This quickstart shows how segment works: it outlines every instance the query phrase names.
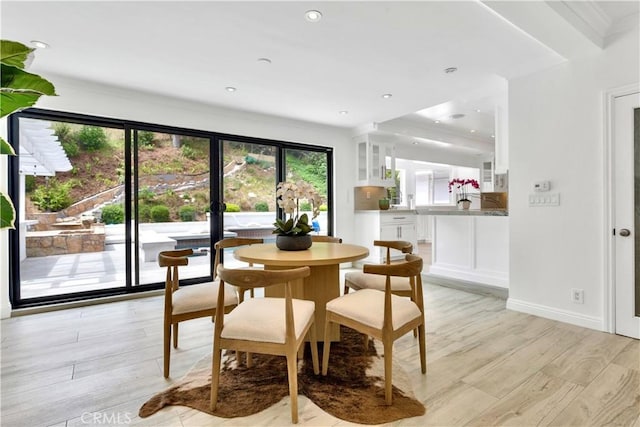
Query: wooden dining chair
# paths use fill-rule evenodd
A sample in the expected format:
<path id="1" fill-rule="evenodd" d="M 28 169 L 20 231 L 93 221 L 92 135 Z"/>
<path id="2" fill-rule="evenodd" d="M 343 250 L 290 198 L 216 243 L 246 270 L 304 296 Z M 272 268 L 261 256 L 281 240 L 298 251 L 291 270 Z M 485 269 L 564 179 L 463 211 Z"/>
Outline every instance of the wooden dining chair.
<path id="1" fill-rule="evenodd" d="M 366 273 L 379 275 L 385 279 L 385 288 L 384 293 L 374 289 L 364 289 L 333 299 L 326 304 L 325 331 L 322 367 L 322 375 L 327 375 L 331 343 L 326 334 L 332 323 L 344 325 L 382 342 L 384 351 L 385 379 L 385 404 L 392 405 L 392 354 L 394 341 L 413 329 L 418 329 L 419 349 L 422 374 L 426 373 L 426 344 L 424 320 L 424 308 L 421 275 L 423 259 L 415 255 L 406 255 L 404 261 L 390 264 L 369 264 L 362 267 Z M 416 301 L 395 295 L 391 291 L 391 277 L 403 277 L 409 280 L 411 288 L 415 290 Z"/>
<path id="2" fill-rule="evenodd" d="M 350 289 L 356 290 L 365 289 L 374 289 L 384 291 L 386 279 L 382 276 L 375 274 L 369 274 L 363 271 L 352 271 L 345 274 L 344 294 L 348 294 Z M 374 246 L 386 248 L 385 264 L 391 264 L 392 249 L 397 250 L 405 254 L 410 254 L 414 251 L 411 243 L 407 241 L 395 240 L 388 241 L 376 240 Z M 414 298 L 408 278 L 404 277 L 392 277 L 391 282 L 391 292 L 397 295 Z"/>
<path id="3" fill-rule="evenodd" d="M 320 235 L 312 235 L 311 238 L 312 238 L 312 242 L 319 242 L 338 243 L 342 243 L 342 239 L 337 237 Z"/>
<path id="4" fill-rule="evenodd" d="M 225 301 L 227 284 L 249 288 L 264 287 L 285 283 L 285 298 L 253 298 L 240 303 L 237 308 L 225 316 L 219 311 L 216 315 L 213 345 L 211 395 L 211 411 L 215 410 L 217 405 L 222 349 L 230 349 L 238 352 L 259 353 L 286 356 L 287 364 L 292 423 L 298 422 L 297 352 L 305 342 L 305 336 L 309 335 L 314 373 L 319 375 L 319 370 L 316 333 L 314 325 L 315 305 L 314 301 L 292 299 L 291 282 L 310 276 L 310 267 L 282 270 L 225 269 L 223 265 L 218 268 L 218 275 L 223 286 L 219 286 L 218 303 Z"/>
<path id="5" fill-rule="evenodd" d="M 180 287 L 178 270 L 180 266 L 187 266 L 189 261 L 188 256 L 194 253 L 192 249 L 163 251 L 158 254 L 158 266 L 167 268 L 165 284 L 164 313 L 164 340 L 163 344 L 164 352 L 164 377 L 168 379 L 170 371 L 170 357 L 171 353 L 170 344 L 173 329 L 173 347 L 178 348 L 178 324 L 183 321 L 203 317 L 212 317 L 212 322 L 217 312 L 221 314 L 228 312 L 238 304 L 235 289 L 229 286 L 225 298 L 218 303 L 217 294 L 218 296 L 219 281 L 210 282 Z M 216 309 L 223 306 L 223 310 Z"/>
<path id="6" fill-rule="evenodd" d="M 254 244 L 261 244 L 265 241 L 261 238 L 243 238 L 236 237 L 232 238 L 226 238 L 216 242 L 214 246 L 215 252 L 213 276 L 215 280 L 217 273 L 217 269 L 221 262 L 221 253 L 227 248 L 239 247 Z M 238 293 L 238 298 L 239 302 L 243 302 L 245 293 L 248 289 L 250 292 L 250 297 L 254 298 L 254 289 L 243 288 L 242 286 L 235 286 Z M 256 267 L 250 262 L 248 266 L 243 268 L 258 269 L 262 269 L 262 267 Z"/>

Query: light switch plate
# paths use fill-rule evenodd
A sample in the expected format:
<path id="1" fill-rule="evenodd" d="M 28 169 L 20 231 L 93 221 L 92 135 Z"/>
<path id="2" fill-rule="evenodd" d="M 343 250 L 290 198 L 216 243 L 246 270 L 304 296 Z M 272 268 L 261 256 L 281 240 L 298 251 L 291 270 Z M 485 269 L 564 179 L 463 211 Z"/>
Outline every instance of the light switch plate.
<path id="1" fill-rule="evenodd" d="M 547 193 L 541 194 L 539 193 L 529 194 L 529 207 L 541 207 L 560 206 L 560 197 L 559 193 Z"/>

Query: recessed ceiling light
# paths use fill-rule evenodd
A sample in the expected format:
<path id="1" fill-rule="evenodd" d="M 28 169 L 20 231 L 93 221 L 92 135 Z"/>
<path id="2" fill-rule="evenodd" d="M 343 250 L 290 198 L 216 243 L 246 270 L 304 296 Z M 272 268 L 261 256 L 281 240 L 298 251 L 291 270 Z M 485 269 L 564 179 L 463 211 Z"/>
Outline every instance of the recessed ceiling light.
<path id="1" fill-rule="evenodd" d="M 235 92 L 237 89 L 235 87 L 227 86 L 229 87 L 225 87 L 225 90 L 229 92 Z"/>
<path id="2" fill-rule="evenodd" d="M 35 47 L 38 48 L 45 49 L 49 47 L 49 44 L 46 43 L 41 41 L 35 40 L 31 40 L 31 44 Z"/>
<path id="3" fill-rule="evenodd" d="M 495 138 L 495 135 L 491 135 L 491 138 Z"/>
<path id="4" fill-rule="evenodd" d="M 316 22 L 320 21 L 322 17 L 322 13 L 320 11 L 314 10 L 309 10 L 305 12 L 305 19 L 310 22 Z"/>
<path id="5" fill-rule="evenodd" d="M 475 133 L 477 131 L 475 129 L 471 129 L 470 131 L 471 133 Z"/>
<path id="6" fill-rule="evenodd" d="M 420 143 L 418 141 L 414 141 L 413 144 L 413 145 L 417 145 Z"/>
<path id="7" fill-rule="evenodd" d="M 348 111 L 346 110 L 341 110 L 343 111 L 339 111 L 339 114 L 343 115 L 347 115 L 348 113 Z"/>
<path id="8" fill-rule="evenodd" d="M 435 124 L 439 124 L 441 122 L 439 120 L 435 120 L 434 122 Z"/>
<path id="9" fill-rule="evenodd" d="M 458 70 L 457 67 L 449 67 L 445 69 L 444 68 L 444 72 L 448 74 L 449 73 L 453 73 L 457 71 Z"/>
<path id="10" fill-rule="evenodd" d="M 383 94 L 382 97 L 382 98 L 387 99 L 391 98 L 393 95 L 389 93 L 385 93 L 387 94 Z"/>
<path id="11" fill-rule="evenodd" d="M 273 62 L 268 58 L 259 58 L 256 60 L 260 63 L 265 64 L 270 64 Z"/>
<path id="12" fill-rule="evenodd" d="M 479 113 L 482 111 L 479 109 L 474 110 L 478 113 Z"/>

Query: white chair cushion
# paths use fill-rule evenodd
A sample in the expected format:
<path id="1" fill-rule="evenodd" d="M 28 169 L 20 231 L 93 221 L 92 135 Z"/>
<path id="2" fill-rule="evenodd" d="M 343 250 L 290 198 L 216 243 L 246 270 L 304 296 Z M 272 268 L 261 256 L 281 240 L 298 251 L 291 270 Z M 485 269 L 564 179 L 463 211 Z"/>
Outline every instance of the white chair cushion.
<path id="1" fill-rule="evenodd" d="M 375 289 L 383 291 L 385 290 L 386 276 L 359 271 L 357 272 L 349 272 L 345 274 L 345 282 L 347 286 L 354 290 L 367 289 Z M 403 277 L 391 276 L 391 291 L 411 291 L 410 281 L 408 277 Z"/>
<path id="2" fill-rule="evenodd" d="M 172 301 L 173 305 L 172 314 L 175 315 L 203 310 L 216 308 L 218 295 L 219 281 L 205 283 L 181 287 L 172 294 Z M 225 284 L 225 306 L 235 305 L 238 304 L 237 294 L 235 288 Z"/>
<path id="3" fill-rule="evenodd" d="M 371 289 L 364 289 L 333 299 L 326 304 L 326 310 L 355 320 L 369 326 L 379 329 L 383 328 L 384 314 L 384 305 L 385 293 Z M 421 316 L 421 312 L 416 304 L 406 297 L 391 295 L 392 313 L 392 329 L 396 330 L 410 321 Z"/>
<path id="4" fill-rule="evenodd" d="M 285 298 L 254 298 L 245 301 L 231 312 L 225 316 L 223 329 L 221 333 L 222 338 L 279 343 L 285 343 L 286 333 L 285 310 Z M 293 299 L 294 325 L 296 339 L 300 337 L 305 327 L 314 315 L 315 305 L 313 301 Z"/>

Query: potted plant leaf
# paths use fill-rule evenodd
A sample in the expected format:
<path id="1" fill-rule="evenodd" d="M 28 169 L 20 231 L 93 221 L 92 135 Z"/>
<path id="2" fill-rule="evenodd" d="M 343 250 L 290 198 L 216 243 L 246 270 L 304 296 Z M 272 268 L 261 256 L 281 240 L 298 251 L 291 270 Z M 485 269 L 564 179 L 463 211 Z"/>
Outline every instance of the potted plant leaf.
<path id="1" fill-rule="evenodd" d="M 21 43 L 7 40 L 0 40 L 0 68 L 2 82 L 0 94 L 0 118 L 34 105 L 42 95 L 55 96 L 55 89 L 52 83 L 37 75 L 24 71 L 34 50 Z M 16 214 L 14 206 L 10 198 L 4 193 L 0 191 L 0 229 L 7 228 L 15 228 L 15 222 Z M 0 155 L 17 155 L 10 144 L 0 137 Z"/>

